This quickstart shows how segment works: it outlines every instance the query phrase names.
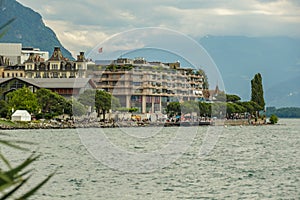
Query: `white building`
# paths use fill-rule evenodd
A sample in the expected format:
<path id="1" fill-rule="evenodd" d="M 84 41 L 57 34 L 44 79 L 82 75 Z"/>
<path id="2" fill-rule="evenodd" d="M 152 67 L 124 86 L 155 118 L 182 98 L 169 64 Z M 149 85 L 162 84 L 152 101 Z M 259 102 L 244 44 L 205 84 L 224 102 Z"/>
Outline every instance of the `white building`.
<path id="1" fill-rule="evenodd" d="M 21 56 L 22 44 L 20 43 L 0 43 L 0 55 L 5 57 L 9 59 L 10 63 L 8 64 L 12 65 L 21 64 Z"/>
<path id="2" fill-rule="evenodd" d="M 34 54 L 34 57 L 39 58 L 39 60 L 45 61 L 49 59 L 49 52 L 45 51 L 41 51 L 39 48 L 27 47 L 22 47 L 22 44 L 20 43 L 0 43 L 0 55 L 5 57 L 8 58 L 10 62 L 9 65 L 14 66 L 12 65 L 22 64 L 26 61 L 31 54 Z"/>
<path id="3" fill-rule="evenodd" d="M 38 60 L 43 60 L 45 61 L 49 59 L 49 52 L 45 51 L 40 51 L 40 49 L 38 48 L 27 47 L 23 47 L 21 51 L 21 63 L 19 64 L 22 64 L 28 59 L 31 54 L 34 54 L 36 58 L 37 56 L 41 59 Z"/>
<path id="4" fill-rule="evenodd" d="M 14 121 L 31 121 L 31 115 L 27 112 L 29 111 L 23 110 L 16 110 L 12 115 L 11 120 Z"/>

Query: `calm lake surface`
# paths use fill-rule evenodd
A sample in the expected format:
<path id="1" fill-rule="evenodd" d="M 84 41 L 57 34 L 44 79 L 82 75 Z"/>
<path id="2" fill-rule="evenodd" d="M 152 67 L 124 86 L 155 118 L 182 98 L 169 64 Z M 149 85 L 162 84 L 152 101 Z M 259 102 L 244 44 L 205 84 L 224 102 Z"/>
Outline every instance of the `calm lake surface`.
<path id="1" fill-rule="evenodd" d="M 32 199 L 116 199 L 239 199 L 300 199 L 300 119 L 280 119 L 279 125 L 269 126 L 262 126 L 224 127 L 218 136 L 218 140 L 205 142 L 208 131 L 209 127 L 189 128 L 155 128 L 102 129 L 102 134 L 117 149 L 122 149 L 123 153 L 111 150 L 105 151 L 111 147 L 97 139 L 100 129 L 46 130 L 24 130 L 0 131 L 10 134 L 4 138 L 15 138 L 35 142 L 35 145 L 24 145 L 32 150 L 25 152 L 1 146 L 1 151 L 14 163 L 19 163 L 33 152 L 41 153 L 42 155 L 33 165 L 35 173 L 27 187 L 31 187 L 56 170 L 56 174 Z M 199 155 L 199 151 L 205 143 L 209 143 L 211 150 L 207 155 Z M 168 163 L 169 157 L 172 157 L 172 162 Z M 187 136 L 181 138 L 178 133 Z M 161 152 L 166 146 L 168 150 Z M 189 133 L 194 137 L 189 137 Z"/>

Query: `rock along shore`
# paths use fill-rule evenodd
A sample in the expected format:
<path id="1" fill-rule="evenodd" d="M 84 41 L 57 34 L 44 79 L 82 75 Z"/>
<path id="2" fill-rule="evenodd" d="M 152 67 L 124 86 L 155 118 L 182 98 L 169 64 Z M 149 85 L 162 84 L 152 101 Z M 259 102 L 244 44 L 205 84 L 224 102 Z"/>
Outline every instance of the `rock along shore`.
<path id="1" fill-rule="evenodd" d="M 245 120 L 219 120 L 215 121 L 191 122 L 139 122 L 135 121 L 115 122 L 95 122 L 97 121 L 91 122 L 46 122 L 48 123 L 42 122 L 18 122 L 7 124 L 9 123 L 0 123 L 0 129 L 4 130 L 23 129 L 65 129 L 86 128 L 107 128 L 130 127 L 156 127 L 154 126 L 160 127 L 165 126 L 163 127 L 184 126 L 207 126 L 211 125 L 222 126 L 237 126 L 258 125 L 262 125 L 266 124 L 262 121 L 256 122 Z"/>

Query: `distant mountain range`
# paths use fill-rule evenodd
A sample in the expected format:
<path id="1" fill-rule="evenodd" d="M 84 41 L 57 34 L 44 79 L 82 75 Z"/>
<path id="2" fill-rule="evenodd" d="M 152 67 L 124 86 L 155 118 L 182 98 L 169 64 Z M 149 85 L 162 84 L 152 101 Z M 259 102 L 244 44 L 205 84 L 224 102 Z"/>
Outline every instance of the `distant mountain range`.
<path id="1" fill-rule="evenodd" d="M 255 37 L 233 36 L 206 36 L 208 37 L 199 38 L 199 42 L 207 51 L 213 59 L 218 67 L 222 75 L 226 90 L 229 93 L 234 93 L 240 95 L 243 99 L 248 100 L 250 99 L 250 81 L 254 76 L 258 72 L 262 74 L 266 104 L 268 106 L 284 107 L 293 106 L 300 107 L 300 38 L 278 37 Z"/>
<path id="2" fill-rule="evenodd" d="M 217 65 L 222 75 L 225 87 L 227 93 L 238 94 L 244 100 L 250 100 L 250 81 L 254 76 L 258 72 L 262 74 L 266 102 L 267 106 L 285 107 L 292 106 L 300 107 L 300 38 L 278 37 L 256 37 L 234 36 L 207 36 L 197 39 L 202 46 L 206 49 Z M 40 15 L 31 9 L 23 6 L 14 0 L 0 0 L 0 25 L 15 17 L 16 19 L 10 26 L 5 36 L 0 39 L 0 42 L 17 42 L 21 43 L 26 47 L 36 47 L 46 51 L 52 52 L 55 45 L 61 47 L 63 55 L 68 58 L 72 58 L 71 53 L 63 47 L 52 30 L 45 26 Z"/>
<path id="3" fill-rule="evenodd" d="M 60 47 L 64 56 L 70 59 L 74 59 L 68 50 L 64 48 L 58 39 L 53 31 L 43 23 L 41 15 L 30 8 L 24 6 L 19 3 L 15 0 L 0 0 L 0 25 L 2 25 L 14 18 L 16 19 L 10 24 L 4 37 L 0 39 L 0 42 L 23 43 L 22 44 L 23 47 L 32 47 L 39 48 L 44 51 L 52 53 L 55 46 Z"/>

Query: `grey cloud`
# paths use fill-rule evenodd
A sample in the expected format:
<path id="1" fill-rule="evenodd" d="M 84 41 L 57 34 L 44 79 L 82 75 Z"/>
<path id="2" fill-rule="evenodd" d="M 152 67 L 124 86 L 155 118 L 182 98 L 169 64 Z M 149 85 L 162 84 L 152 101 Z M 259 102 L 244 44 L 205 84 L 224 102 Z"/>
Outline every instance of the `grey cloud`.
<path id="1" fill-rule="evenodd" d="M 109 35 L 133 28 L 150 27 L 167 27 L 179 31 L 197 38 L 201 36 L 209 34 L 214 35 L 242 35 L 255 36 L 278 35 L 285 35 L 299 37 L 300 33 L 300 5 L 299 1 L 295 0 L 286 1 L 282 0 L 275 1 L 265 0 L 216 0 L 212 1 L 206 0 L 153 0 L 149 1 L 131 0 L 122 1 L 122 0 L 99 1 L 95 0 L 68 0 L 64 1 L 58 0 L 51 0 L 41 2 L 40 0 L 17 0 L 30 7 L 41 14 L 46 22 L 47 21 L 62 40 L 67 39 L 68 35 L 74 36 L 79 35 L 86 39 L 86 44 L 91 44 L 90 38 L 96 39 L 100 35 L 102 40 L 104 35 Z M 70 45 L 74 49 L 79 48 L 80 44 L 68 40 L 66 46 Z M 54 23 L 60 21 L 65 23 Z"/>

